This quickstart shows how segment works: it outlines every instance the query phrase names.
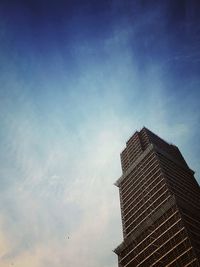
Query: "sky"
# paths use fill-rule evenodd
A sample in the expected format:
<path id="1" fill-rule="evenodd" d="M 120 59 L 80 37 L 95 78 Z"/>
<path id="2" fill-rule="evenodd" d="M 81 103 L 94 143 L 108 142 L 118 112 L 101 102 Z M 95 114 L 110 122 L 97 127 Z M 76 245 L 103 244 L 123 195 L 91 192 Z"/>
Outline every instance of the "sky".
<path id="1" fill-rule="evenodd" d="M 145 126 L 169 142 L 178 146 L 191 169 L 195 171 L 195 177 L 200 183 L 200 111 L 199 106 L 200 90 L 200 4 L 198 0 L 104 0 L 100 1 L 94 0 L 39 0 L 0 0 L 0 267 L 67 267 L 117 267 L 117 257 L 112 250 L 122 242 L 122 233 L 118 189 L 113 184 L 121 175 L 120 154 L 131 135 Z"/>

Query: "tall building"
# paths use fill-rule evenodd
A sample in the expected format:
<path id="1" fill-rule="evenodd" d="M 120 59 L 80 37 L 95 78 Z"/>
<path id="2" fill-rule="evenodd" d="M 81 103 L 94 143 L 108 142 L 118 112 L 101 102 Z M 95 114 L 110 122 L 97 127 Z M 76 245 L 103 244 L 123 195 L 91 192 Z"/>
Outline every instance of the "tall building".
<path id="1" fill-rule="evenodd" d="M 114 251 L 118 256 L 119 267 L 134 267 L 138 266 L 143 267 L 157 267 L 168 266 L 173 267 L 200 266 L 200 189 L 198 184 L 194 177 L 194 173 L 188 166 L 178 148 L 174 145 L 168 143 L 156 135 L 146 128 L 143 128 L 139 133 L 138 131 L 126 142 L 126 147 L 121 154 L 122 176 L 114 183 L 119 187 L 123 235 L 123 241 Z"/>

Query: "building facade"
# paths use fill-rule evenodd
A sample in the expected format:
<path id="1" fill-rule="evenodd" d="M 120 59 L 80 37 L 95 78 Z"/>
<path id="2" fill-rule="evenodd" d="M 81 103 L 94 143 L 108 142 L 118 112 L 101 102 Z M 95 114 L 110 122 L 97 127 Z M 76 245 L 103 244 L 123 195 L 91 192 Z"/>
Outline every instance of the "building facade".
<path id="1" fill-rule="evenodd" d="M 121 156 L 122 175 L 115 183 L 119 188 L 121 211 L 123 234 L 123 241 L 114 251 L 118 256 L 119 267 L 148 267 L 152 266 L 157 267 L 168 266 L 173 267 L 200 266 L 200 188 L 194 177 L 194 173 L 189 167 L 177 147 L 168 143 L 156 135 L 146 128 L 144 128 L 140 131 L 135 133 L 126 143 L 126 148 L 122 151 Z"/>

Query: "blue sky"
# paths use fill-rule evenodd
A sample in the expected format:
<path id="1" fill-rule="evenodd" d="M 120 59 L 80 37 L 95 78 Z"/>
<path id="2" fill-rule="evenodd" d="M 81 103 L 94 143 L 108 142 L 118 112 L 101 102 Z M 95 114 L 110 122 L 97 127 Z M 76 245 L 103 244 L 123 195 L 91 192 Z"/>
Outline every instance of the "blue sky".
<path id="1" fill-rule="evenodd" d="M 145 126 L 168 141 L 178 145 L 190 167 L 196 172 L 196 179 L 200 181 L 199 155 L 200 123 L 199 101 L 200 93 L 200 40 L 199 1 L 168 0 L 164 1 L 115 0 L 109 1 L 30 1 L 1 1 L 0 6 L 0 169 L 0 252 L 0 267 L 14 266 L 21 267 L 59 267 L 65 266 L 102 267 L 117 267 L 117 259 L 112 250 L 121 242 L 122 236 L 118 191 L 113 184 L 121 174 L 119 155 L 128 139 L 135 131 Z"/>

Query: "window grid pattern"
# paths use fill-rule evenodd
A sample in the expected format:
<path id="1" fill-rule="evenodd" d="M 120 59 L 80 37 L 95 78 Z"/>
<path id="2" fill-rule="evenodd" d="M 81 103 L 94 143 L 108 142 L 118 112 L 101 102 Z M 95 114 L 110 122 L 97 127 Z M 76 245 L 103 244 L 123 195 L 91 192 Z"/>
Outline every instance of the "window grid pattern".
<path id="1" fill-rule="evenodd" d="M 173 267 L 184 266 L 196 266 L 200 267 L 200 215 L 195 215 L 200 213 L 200 189 L 190 169 L 176 146 L 169 144 L 144 127 L 140 132 L 136 132 L 128 141 L 125 148 L 121 154 L 121 160 L 123 175 L 121 180 L 116 184 L 119 188 L 122 220 L 124 237 L 124 242 L 114 251 L 117 253 L 119 261 L 119 267 L 150 267 L 162 267 L 169 266 Z"/>

